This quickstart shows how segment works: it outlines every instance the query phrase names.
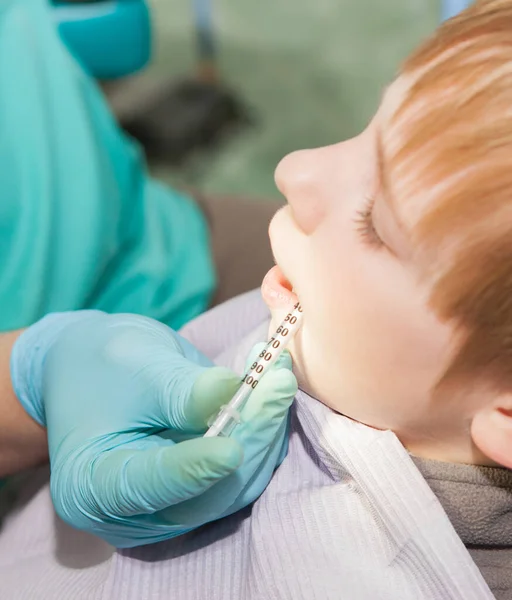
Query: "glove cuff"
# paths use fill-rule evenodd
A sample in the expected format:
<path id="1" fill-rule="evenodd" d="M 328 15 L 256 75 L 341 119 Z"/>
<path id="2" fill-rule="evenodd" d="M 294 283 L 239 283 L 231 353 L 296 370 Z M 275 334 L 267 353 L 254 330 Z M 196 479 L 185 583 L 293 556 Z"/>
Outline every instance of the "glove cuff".
<path id="1" fill-rule="evenodd" d="M 12 349 L 10 361 L 10 372 L 13 389 L 19 401 L 25 410 L 35 421 L 44 426 L 46 422 L 42 390 L 44 367 L 45 360 L 48 352 L 63 330 L 69 325 L 90 317 L 101 312 L 93 309 L 73 312 L 53 313 L 46 316 L 24 331 L 17 339 Z"/>

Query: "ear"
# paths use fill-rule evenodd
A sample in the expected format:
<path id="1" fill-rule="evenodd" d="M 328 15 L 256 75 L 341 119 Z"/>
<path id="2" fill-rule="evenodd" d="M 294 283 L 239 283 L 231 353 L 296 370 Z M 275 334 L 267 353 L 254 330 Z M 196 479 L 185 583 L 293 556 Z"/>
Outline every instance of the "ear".
<path id="1" fill-rule="evenodd" d="M 512 395 L 505 395 L 500 397 L 491 405 L 484 408 L 474 416 L 471 427 L 471 433 L 474 443 L 484 455 L 500 465 L 508 468 L 512 468 Z"/>

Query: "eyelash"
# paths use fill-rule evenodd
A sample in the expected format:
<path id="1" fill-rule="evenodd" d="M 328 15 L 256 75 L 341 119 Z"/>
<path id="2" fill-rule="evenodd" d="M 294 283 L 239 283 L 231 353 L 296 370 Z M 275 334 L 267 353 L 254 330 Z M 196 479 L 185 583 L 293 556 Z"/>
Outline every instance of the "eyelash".
<path id="1" fill-rule="evenodd" d="M 357 211 L 357 215 L 354 221 L 357 231 L 361 236 L 364 242 L 375 248 L 382 247 L 383 243 L 375 229 L 372 219 L 372 213 L 375 199 L 371 197 L 366 199 L 366 202 L 364 206 L 361 210 Z"/>

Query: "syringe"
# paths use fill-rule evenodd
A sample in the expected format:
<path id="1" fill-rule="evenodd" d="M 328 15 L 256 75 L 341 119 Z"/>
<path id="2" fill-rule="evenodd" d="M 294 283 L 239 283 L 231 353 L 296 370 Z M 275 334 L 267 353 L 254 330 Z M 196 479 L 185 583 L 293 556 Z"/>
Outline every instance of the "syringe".
<path id="1" fill-rule="evenodd" d="M 296 303 L 292 311 L 285 318 L 258 357 L 243 377 L 240 388 L 226 405 L 222 406 L 219 413 L 203 437 L 229 436 L 233 430 L 241 421 L 240 412 L 245 405 L 252 392 L 257 386 L 259 381 L 275 362 L 286 347 L 300 326 L 302 319 L 302 309 L 300 303 Z"/>

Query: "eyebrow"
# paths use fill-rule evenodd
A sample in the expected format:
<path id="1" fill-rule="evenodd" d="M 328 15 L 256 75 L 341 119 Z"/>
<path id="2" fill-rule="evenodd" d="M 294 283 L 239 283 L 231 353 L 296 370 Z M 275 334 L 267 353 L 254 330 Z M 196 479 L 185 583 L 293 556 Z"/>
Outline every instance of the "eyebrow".
<path id="1" fill-rule="evenodd" d="M 382 144 L 381 132 L 379 127 L 377 127 L 376 132 L 376 144 L 377 166 L 377 170 L 379 186 L 382 194 L 385 198 L 388 202 L 389 194 L 388 196 L 389 188 L 384 167 L 384 156 Z"/>
<path id="2" fill-rule="evenodd" d="M 377 126 L 376 133 L 376 148 L 377 170 L 377 175 L 379 183 L 379 195 L 382 201 L 386 206 L 393 220 L 396 225 L 397 233 L 401 239 L 397 240 L 400 246 L 407 246 L 409 237 L 403 222 L 397 213 L 393 204 L 389 182 L 386 171 L 384 161 L 384 154 L 380 129 Z M 394 244 L 390 244 L 390 240 L 388 239 L 383 242 L 395 255 L 404 254 L 404 252 L 397 252 L 396 239 Z"/>
<path id="3" fill-rule="evenodd" d="M 384 154 L 380 129 L 378 126 L 376 132 L 376 148 L 377 170 L 377 174 L 379 185 L 379 189 L 380 195 L 395 219 L 397 225 L 401 232 L 405 234 L 406 230 L 405 225 L 395 209 L 394 203 L 392 201 L 392 196 L 386 171 L 384 161 Z"/>

